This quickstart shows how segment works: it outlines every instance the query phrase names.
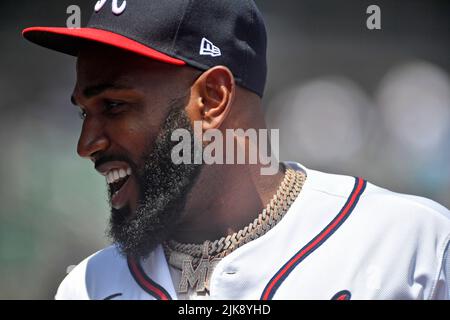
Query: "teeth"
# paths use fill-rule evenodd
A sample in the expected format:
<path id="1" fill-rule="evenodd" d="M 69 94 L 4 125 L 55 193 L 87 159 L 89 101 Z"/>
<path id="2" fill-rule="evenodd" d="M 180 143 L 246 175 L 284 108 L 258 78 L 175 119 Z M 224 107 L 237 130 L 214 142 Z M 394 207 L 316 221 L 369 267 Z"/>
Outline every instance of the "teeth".
<path id="1" fill-rule="evenodd" d="M 114 180 L 114 176 L 112 171 L 108 173 L 108 181 L 109 179 L 108 183 L 112 183 Z"/>
<path id="2" fill-rule="evenodd" d="M 122 168 L 120 169 L 114 169 L 108 172 L 105 176 L 106 176 L 106 180 L 108 184 L 114 183 L 121 179 L 121 178 L 125 178 L 127 176 L 131 175 L 131 168 L 127 168 L 126 170 Z"/>

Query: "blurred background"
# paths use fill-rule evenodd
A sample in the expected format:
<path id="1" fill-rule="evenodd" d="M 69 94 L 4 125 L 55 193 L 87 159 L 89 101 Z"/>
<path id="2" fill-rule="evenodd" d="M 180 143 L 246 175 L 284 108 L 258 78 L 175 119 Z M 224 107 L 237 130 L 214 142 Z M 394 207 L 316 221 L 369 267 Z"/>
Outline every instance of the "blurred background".
<path id="1" fill-rule="evenodd" d="M 450 207 L 450 1 L 422 0 L 370 1 L 278 0 L 257 1 L 266 20 L 269 38 L 269 76 L 264 105 L 269 126 L 280 129 L 282 160 L 294 160 L 314 169 L 363 177 L 376 184 L 400 192 L 425 196 Z M 76 264 L 89 255 L 107 245 L 105 230 L 109 216 L 104 179 L 93 170 L 92 164 L 76 155 L 76 145 L 81 125 L 76 109 L 69 102 L 75 79 L 75 59 L 31 44 L 22 39 L 20 33 L 23 28 L 36 25 L 65 26 L 67 17 L 66 8 L 73 3 L 82 8 L 82 25 L 86 24 L 96 0 L 0 1 L 0 32 L 2 47 L 0 54 L 0 131 L 1 155 L 0 176 L 2 180 L 0 196 L 0 299 L 51 299 L 68 266 Z M 366 8 L 374 3 L 381 8 L 381 30 L 368 30 Z"/>

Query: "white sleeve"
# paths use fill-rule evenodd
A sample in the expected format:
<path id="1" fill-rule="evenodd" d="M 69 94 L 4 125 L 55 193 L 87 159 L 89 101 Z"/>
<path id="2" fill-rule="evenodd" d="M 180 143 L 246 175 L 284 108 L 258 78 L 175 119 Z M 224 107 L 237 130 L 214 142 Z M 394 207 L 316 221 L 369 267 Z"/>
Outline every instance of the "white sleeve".
<path id="1" fill-rule="evenodd" d="M 447 244 L 442 263 L 441 271 L 437 280 L 435 292 L 432 299 L 441 300 L 450 300 L 450 240 Z"/>
<path id="2" fill-rule="evenodd" d="M 55 300 L 90 300 L 89 295 L 87 291 L 86 284 L 85 276 L 86 270 L 86 261 L 83 261 L 69 273 L 60 285 L 55 296 Z"/>

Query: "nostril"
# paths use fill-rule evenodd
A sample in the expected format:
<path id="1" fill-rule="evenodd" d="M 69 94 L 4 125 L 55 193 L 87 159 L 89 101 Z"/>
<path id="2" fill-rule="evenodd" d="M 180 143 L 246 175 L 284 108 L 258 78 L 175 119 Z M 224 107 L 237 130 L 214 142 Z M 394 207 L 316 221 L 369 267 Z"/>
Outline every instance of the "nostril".
<path id="1" fill-rule="evenodd" d="M 109 140 L 105 137 L 96 137 L 91 139 L 82 137 L 79 141 L 77 148 L 77 151 L 80 156 L 84 158 L 88 158 L 95 161 L 99 154 L 105 151 L 109 148 Z"/>
<path id="2" fill-rule="evenodd" d="M 96 163 L 98 160 L 99 159 L 101 158 L 101 154 L 98 152 L 96 152 L 89 157 L 89 158 L 92 162 Z"/>
<path id="3" fill-rule="evenodd" d="M 105 129 L 105 125 L 101 119 L 101 118 L 95 116 L 91 116 L 83 122 L 78 142 L 77 149 L 78 154 L 83 158 L 95 158 L 95 154 L 99 152 L 101 153 L 109 148 L 109 140 L 104 129 Z"/>

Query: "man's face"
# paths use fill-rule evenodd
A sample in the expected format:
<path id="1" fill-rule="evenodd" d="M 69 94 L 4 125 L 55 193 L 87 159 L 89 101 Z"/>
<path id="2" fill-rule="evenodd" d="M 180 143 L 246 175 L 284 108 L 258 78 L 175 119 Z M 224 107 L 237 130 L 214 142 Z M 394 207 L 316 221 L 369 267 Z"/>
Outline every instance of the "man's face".
<path id="1" fill-rule="evenodd" d="M 123 253 L 140 257 L 147 255 L 156 245 L 167 237 L 178 218 L 178 214 L 182 209 L 184 199 L 199 172 L 199 166 L 190 165 L 173 165 L 169 153 L 175 143 L 170 140 L 171 132 L 179 127 L 192 131 L 190 120 L 185 112 L 185 107 L 189 97 L 190 86 L 195 79 L 195 72 L 185 67 L 170 66 L 114 49 L 103 47 L 86 47 L 79 55 L 77 67 L 77 81 L 72 100 L 81 108 L 83 124 L 78 144 L 78 152 L 80 156 L 91 159 L 95 164 L 96 170 L 106 178 L 112 212 L 109 234 L 118 245 Z"/>

